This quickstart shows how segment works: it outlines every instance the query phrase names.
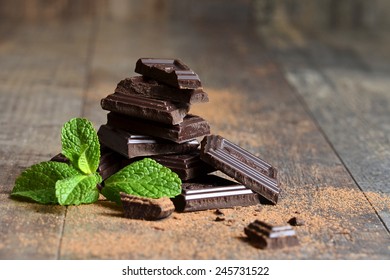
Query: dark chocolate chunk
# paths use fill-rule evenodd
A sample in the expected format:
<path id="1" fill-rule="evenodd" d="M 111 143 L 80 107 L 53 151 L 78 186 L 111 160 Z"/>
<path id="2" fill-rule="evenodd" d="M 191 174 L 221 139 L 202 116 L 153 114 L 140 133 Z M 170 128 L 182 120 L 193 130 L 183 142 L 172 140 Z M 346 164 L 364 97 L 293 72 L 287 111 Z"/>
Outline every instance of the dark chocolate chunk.
<path id="1" fill-rule="evenodd" d="M 163 155 L 155 156 L 151 157 L 158 162 L 166 167 L 170 168 L 173 172 L 177 173 L 182 181 L 186 181 L 197 177 L 201 177 L 211 172 L 215 171 L 215 169 L 201 160 L 200 161 L 199 150 L 188 153 L 182 154 Z"/>
<path id="2" fill-rule="evenodd" d="M 124 157 L 106 147 L 102 147 L 101 150 L 101 154 L 100 161 L 98 169 L 98 171 L 103 180 L 107 179 L 109 177 L 119 171 L 122 167 L 122 162 Z"/>
<path id="3" fill-rule="evenodd" d="M 100 142 L 114 151 L 128 158 L 165 154 L 185 153 L 196 150 L 199 145 L 198 141 L 194 140 L 180 144 L 165 140 L 141 135 L 135 135 L 119 129 L 113 128 L 107 125 L 102 125 L 98 131 L 98 135 Z"/>
<path id="4" fill-rule="evenodd" d="M 125 130 L 132 133 L 152 136 L 169 140 L 179 143 L 187 142 L 190 140 L 210 134 L 210 127 L 207 121 L 206 121 L 200 117 L 193 115 L 187 115 L 180 124 L 174 125 L 168 125 L 156 122 L 144 120 L 116 113 L 110 112 L 107 116 L 107 124 L 113 127 Z"/>
<path id="5" fill-rule="evenodd" d="M 181 123 L 189 110 L 189 104 L 178 104 L 167 101 L 147 98 L 135 95 L 131 95 L 119 93 L 115 93 L 109 95 L 101 100 L 101 107 L 106 110 L 138 118 L 174 125 Z"/>
<path id="6" fill-rule="evenodd" d="M 276 171 L 274 167 L 262 160 L 256 157 L 247 151 L 218 135 L 206 136 L 202 141 L 201 146 L 201 152 L 200 156 L 202 160 L 236 180 L 260 195 L 269 201 L 276 204 L 281 190 L 276 179 Z"/>
<path id="7" fill-rule="evenodd" d="M 132 219 L 155 220 L 163 219 L 169 216 L 174 212 L 175 208 L 171 200 L 166 197 L 157 199 L 135 196 L 123 193 L 120 193 L 121 198 L 121 202 L 124 210 L 124 217 Z"/>
<path id="8" fill-rule="evenodd" d="M 201 82 L 197 74 L 181 61 L 177 59 L 144 58 L 140 58 L 136 63 L 135 72 L 156 80 L 174 87 L 182 89 L 196 89 L 202 87 Z"/>
<path id="9" fill-rule="evenodd" d="M 256 220 L 250 224 L 243 230 L 248 237 L 250 242 L 256 247 L 263 249 L 279 249 L 281 248 L 295 246 L 299 244 L 295 231 L 290 225 L 280 226 L 273 226 L 266 223 L 262 221 Z"/>
<path id="10" fill-rule="evenodd" d="M 213 209 L 230 208 L 238 206 L 245 206 L 256 205 L 260 203 L 258 195 L 244 186 L 232 181 L 213 175 L 208 175 L 202 178 L 198 178 L 190 182 L 184 182 L 182 185 L 182 193 L 171 200 L 174 202 L 177 211 L 182 212 L 187 212 Z"/>
<path id="11" fill-rule="evenodd" d="M 180 89 L 165 85 L 158 82 L 152 79 L 147 78 L 142 76 L 135 76 L 133 77 L 127 78 L 119 82 L 115 90 L 117 93 L 137 95 L 143 96 L 149 98 L 171 101 L 171 102 L 191 104 L 198 103 L 204 103 L 209 101 L 207 93 L 201 88 L 193 89 Z"/>

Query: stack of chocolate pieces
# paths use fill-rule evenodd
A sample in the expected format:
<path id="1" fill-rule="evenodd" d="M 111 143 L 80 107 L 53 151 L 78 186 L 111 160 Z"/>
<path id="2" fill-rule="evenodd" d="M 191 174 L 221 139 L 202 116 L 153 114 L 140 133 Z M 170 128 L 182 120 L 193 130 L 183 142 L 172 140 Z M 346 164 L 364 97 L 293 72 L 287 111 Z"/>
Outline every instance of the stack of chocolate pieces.
<path id="1" fill-rule="evenodd" d="M 200 117 L 188 113 L 192 104 L 208 102 L 208 94 L 204 92 L 198 75 L 182 62 L 176 59 L 158 59 L 142 58 L 137 61 L 135 71 L 142 75 L 127 78 L 119 82 L 114 92 L 101 100 L 101 107 L 109 112 L 107 116 L 107 123 L 99 128 L 98 135 L 102 146 L 119 154 L 125 158 L 122 166 L 144 157 L 150 157 L 177 173 L 183 182 L 204 175 L 213 170 L 209 165 L 200 160 L 199 140 L 210 133 L 210 127 L 207 121 Z"/>
<path id="2" fill-rule="evenodd" d="M 199 116 L 189 114 L 190 106 L 196 103 L 208 102 L 208 96 L 203 90 L 201 82 L 197 74 L 182 62 L 176 59 L 164 59 L 142 58 L 136 62 L 135 72 L 142 75 L 124 79 L 118 83 L 114 93 L 101 100 L 102 108 L 109 111 L 106 124 L 100 127 L 98 133 L 99 139 L 106 153 L 114 152 L 122 156 L 121 167 L 144 157 L 150 157 L 178 174 L 182 181 L 182 193 L 172 200 L 177 211 L 184 212 L 239 206 L 246 206 L 259 204 L 262 198 L 272 203 L 277 203 L 280 189 L 277 179 L 277 171 L 273 166 L 224 138 L 218 135 L 210 135 L 210 127 L 207 121 Z M 209 174 L 215 170 L 219 170 L 232 178 L 232 180 Z M 113 173 L 117 172 L 116 167 L 108 170 Z M 105 177 L 109 175 L 106 170 Z"/>

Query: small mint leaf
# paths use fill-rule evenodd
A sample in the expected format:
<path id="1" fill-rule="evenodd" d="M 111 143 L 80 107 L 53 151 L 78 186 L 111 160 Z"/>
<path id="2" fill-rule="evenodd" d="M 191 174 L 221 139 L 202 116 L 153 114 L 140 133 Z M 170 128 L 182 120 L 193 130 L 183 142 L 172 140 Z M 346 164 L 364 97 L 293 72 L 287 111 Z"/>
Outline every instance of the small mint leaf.
<path id="1" fill-rule="evenodd" d="M 63 125 L 61 134 L 62 152 L 71 162 L 73 166 L 85 174 L 93 174 L 98 168 L 100 157 L 100 146 L 97 134 L 91 122 L 86 119 L 80 118 L 74 118 Z"/>
<path id="2" fill-rule="evenodd" d="M 102 181 L 101 177 L 97 173 L 89 175 L 83 175 L 79 174 L 62 180 L 57 181 L 55 185 L 55 193 L 58 199 L 58 203 L 61 205 L 75 205 L 92 203 L 97 201 L 99 196 L 99 192 L 96 185 Z"/>
<path id="3" fill-rule="evenodd" d="M 54 204 L 58 203 L 55 193 L 55 186 L 57 181 L 78 174 L 77 170 L 65 163 L 57 162 L 43 162 L 38 164 L 33 165 L 22 172 L 20 176 L 15 180 L 15 185 L 11 193 L 11 196 L 28 198 L 39 203 L 46 204 L 52 203 Z"/>
<path id="4" fill-rule="evenodd" d="M 107 199 L 115 202 L 121 205 L 120 196 L 120 192 L 143 197 L 155 198 L 168 197 L 173 197 L 181 193 L 181 181 L 177 174 L 173 172 L 169 169 L 158 163 L 154 160 L 146 157 L 145 159 L 132 163 L 105 180 L 103 188 L 101 192 Z"/>

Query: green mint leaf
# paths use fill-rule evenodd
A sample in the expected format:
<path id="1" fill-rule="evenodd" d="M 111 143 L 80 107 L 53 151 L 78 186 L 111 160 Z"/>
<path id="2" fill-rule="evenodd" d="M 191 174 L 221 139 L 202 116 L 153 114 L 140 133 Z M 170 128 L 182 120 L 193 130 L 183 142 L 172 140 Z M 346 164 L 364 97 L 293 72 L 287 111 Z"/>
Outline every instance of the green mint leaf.
<path id="1" fill-rule="evenodd" d="M 78 174 L 77 170 L 65 163 L 57 162 L 44 162 L 33 165 L 22 172 L 20 176 L 16 179 L 14 187 L 10 195 L 12 196 L 28 198 L 39 203 L 46 204 L 52 203 L 54 204 L 58 203 L 55 192 L 56 192 L 55 188 L 56 182 Z"/>
<path id="2" fill-rule="evenodd" d="M 63 125 L 62 130 L 61 138 L 62 146 L 62 152 L 71 162 L 73 166 L 85 174 L 94 174 L 98 167 L 100 158 L 100 146 L 97 134 L 91 122 L 86 119 L 80 118 L 74 118 Z"/>
<path id="3" fill-rule="evenodd" d="M 101 182 L 102 180 L 99 174 L 95 173 L 90 175 L 84 175 L 80 174 L 57 181 L 55 185 L 55 193 L 58 199 L 58 203 L 61 205 L 78 205 L 84 203 L 86 204 L 96 202 L 99 196 L 99 192 L 97 188 L 97 184 Z"/>
<path id="4" fill-rule="evenodd" d="M 121 204 L 119 192 L 125 192 L 125 193 L 143 197 L 155 198 L 168 197 L 173 197 L 181 193 L 181 181 L 177 174 L 153 160 L 154 159 L 146 158 L 145 159 L 132 163 L 105 180 L 103 188 L 101 192 L 107 199 L 115 202 Z"/>

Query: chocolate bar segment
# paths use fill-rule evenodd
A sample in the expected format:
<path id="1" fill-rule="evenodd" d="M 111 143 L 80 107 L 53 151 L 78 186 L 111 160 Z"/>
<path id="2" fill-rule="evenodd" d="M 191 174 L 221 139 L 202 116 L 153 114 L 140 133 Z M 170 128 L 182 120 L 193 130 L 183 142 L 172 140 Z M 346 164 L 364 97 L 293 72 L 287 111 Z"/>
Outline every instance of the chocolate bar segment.
<path id="1" fill-rule="evenodd" d="M 101 154 L 100 161 L 98 169 L 98 171 L 102 178 L 104 180 L 119 171 L 122 167 L 123 156 L 113 151 L 106 147 L 101 147 Z"/>
<path id="2" fill-rule="evenodd" d="M 259 220 L 255 220 L 255 221 L 249 224 L 244 230 L 250 241 L 254 246 L 263 249 L 277 249 L 299 245 L 299 243 L 294 229 L 290 225 L 280 226 L 273 226 L 264 222 Z"/>
<path id="3" fill-rule="evenodd" d="M 182 154 L 162 155 L 156 156 L 152 156 L 152 158 L 161 164 L 170 169 L 177 174 L 182 181 L 186 181 L 194 178 L 201 177 L 211 172 L 215 171 L 215 169 L 200 159 L 199 150 L 188 153 Z"/>
<path id="4" fill-rule="evenodd" d="M 119 93 L 115 93 L 109 95 L 101 100 L 101 107 L 106 110 L 123 114 L 139 118 L 173 125 L 181 123 L 189 110 L 189 104 L 177 104 L 167 101 L 152 99 L 139 96 Z"/>
<path id="5" fill-rule="evenodd" d="M 230 208 L 238 206 L 244 206 L 257 205 L 260 203 L 258 195 L 251 190 L 240 184 L 214 175 L 207 175 L 207 176 L 193 180 L 190 182 L 184 182 L 182 185 L 182 193 L 171 200 L 175 203 L 176 210 L 180 212 L 187 212 L 214 209 Z"/>
<path id="6" fill-rule="evenodd" d="M 166 197 L 157 199 L 148 198 L 135 196 L 127 194 L 120 192 L 121 201 L 124 211 L 124 217 L 132 219 L 155 220 L 166 218 L 174 212 L 175 208 L 173 204 L 170 199 Z"/>
<path id="7" fill-rule="evenodd" d="M 147 156 L 165 154 L 185 153 L 196 150 L 199 145 L 199 141 L 194 140 L 180 144 L 165 140 L 142 135 L 133 134 L 119 129 L 113 128 L 107 125 L 102 125 L 98 131 L 98 136 L 101 143 L 114 151 L 128 158 L 132 158 L 142 156 Z"/>
<path id="8" fill-rule="evenodd" d="M 247 151 L 218 135 L 206 136 L 202 141 L 201 146 L 201 159 L 249 188 L 271 202 L 276 204 L 281 190 L 276 179 L 276 170 L 269 164 L 251 154 Z"/>
<path id="9" fill-rule="evenodd" d="M 184 89 L 196 89 L 202 87 L 201 82 L 197 74 L 181 61 L 177 59 L 144 58 L 140 58 L 136 63 L 135 72 L 169 85 L 177 88 Z"/>
<path id="10" fill-rule="evenodd" d="M 136 76 L 127 78 L 119 82 L 115 90 L 117 93 L 138 95 L 150 98 L 170 101 L 178 103 L 185 103 L 189 104 L 200 103 L 204 103 L 209 101 L 208 94 L 204 92 L 202 88 L 192 89 L 180 89 L 165 85 L 158 82 L 152 79 L 147 78 L 142 76 Z"/>
<path id="11" fill-rule="evenodd" d="M 167 125 L 156 122 L 148 121 L 116 113 L 110 112 L 107 116 L 107 124 L 113 127 L 122 129 L 134 133 L 152 136 L 173 141 L 177 143 L 182 143 L 210 134 L 210 127 L 207 121 L 200 117 L 193 115 L 189 115 L 185 116 L 180 124 L 174 125 Z"/>

